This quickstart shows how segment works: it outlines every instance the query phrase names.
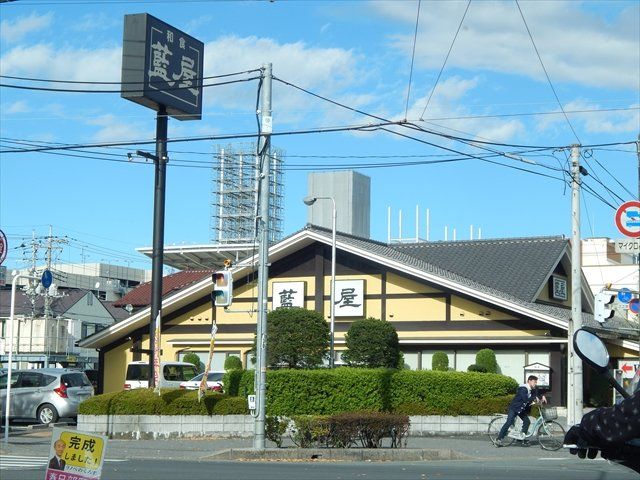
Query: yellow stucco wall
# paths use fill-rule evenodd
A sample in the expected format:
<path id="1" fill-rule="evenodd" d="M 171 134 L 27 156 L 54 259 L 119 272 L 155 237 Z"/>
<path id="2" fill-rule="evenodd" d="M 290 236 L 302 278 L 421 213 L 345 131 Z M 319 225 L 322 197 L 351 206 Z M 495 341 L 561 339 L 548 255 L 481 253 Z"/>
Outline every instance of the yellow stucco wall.
<path id="1" fill-rule="evenodd" d="M 103 393 L 122 391 L 125 380 L 127 364 L 133 360 L 133 355 L 130 351 L 131 346 L 131 342 L 125 342 L 125 343 L 106 352 L 104 356 L 104 376 Z"/>
<path id="2" fill-rule="evenodd" d="M 467 321 L 472 320 L 493 320 L 491 319 L 502 320 L 515 319 L 516 317 L 505 312 L 457 296 L 452 296 L 451 301 L 451 320 L 463 320 Z"/>

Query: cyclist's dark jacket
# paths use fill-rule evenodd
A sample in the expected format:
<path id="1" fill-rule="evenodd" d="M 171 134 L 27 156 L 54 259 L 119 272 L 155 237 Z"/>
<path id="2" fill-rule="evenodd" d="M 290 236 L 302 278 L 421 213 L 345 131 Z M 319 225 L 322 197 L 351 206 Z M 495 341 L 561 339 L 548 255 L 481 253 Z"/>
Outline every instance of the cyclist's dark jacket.
<path id="1" fill-rule="evenodd" d="M 517 415 L 528 410 L 531 404 L 535 400 L 538 398 L 538 390 L 534 389 L 530 390 L 527 384 L 522 384 L 517 388 L 516 394 L 514 398 L 510 404 L 509 409 L 515 411 Z"/>
<path id="2" fill-rule="evenodd" d="M 595 446 L 599 446 L 624 443 L 626 441 L 636 438 L 640 438 L 640 391 L 637 391 L 631 398 L 623 400 L 621 403 L 612 407 L 599 408 L 585 415 L 581 421 L 580 425 L 588 444 Z"/>

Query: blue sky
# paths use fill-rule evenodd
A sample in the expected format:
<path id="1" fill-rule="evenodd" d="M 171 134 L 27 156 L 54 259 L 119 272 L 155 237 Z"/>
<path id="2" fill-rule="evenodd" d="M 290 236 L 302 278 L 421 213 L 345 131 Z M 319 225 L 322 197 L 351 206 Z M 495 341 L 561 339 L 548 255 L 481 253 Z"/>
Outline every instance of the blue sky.
<path id="1" fill-rule="evenodd" d="M 275 76 L 352 107 L 395 121 L 406 118 L 422 128 L 475 140 L 546 147 L 634 142 L 640 130 L 640 8 L 636 1 L 573 1 L 519 2 L 544 66 L 571 123 L 570 127 L 560 110 L 515 2 L 471 2 L 455 42 L 450 46 L 469 2 L 421 2 L 408 109 L 407 101 L 418 1 L 178 1 L 116 2 L 20 0 L 0 5 L 0 67 L 1 75 L 60 80 L 117 82 L 120 78 L 123 15 L 147 12 L 205 42 L 205 76 L 248 70 L 272 61 Z M 489 146 L 510 155 L 493 158 L 502 166 L 475 159 L 446 163 L 364 168 L 358 164 L 445 160 L 451 152 L 385 131 L 312 134 L 274 138 L 273 145 L 285 151 L 285 235 L 305 226 L 307 173 L 315 168 L 336 169 L 349 165 L 372 178 L 371 235 L 375 240 L 387 240 L 387 207 L 392 209 L 392 237 L 398 237 L 398 211 L 403 211 L 403 237 L 415 236 L 415 208 L 420 206 L 422 238 L 426 208 L 430 210 L 432 240 L 443 240 L 445 225 L 461 239 L 469 239 L 469 226 L 480 227 L 484 238 L 571 234 L 570 192 L 559 169 L 568 169 L 566 149 L 521 153 L 528 148 Z M 150 266 L 134 249 L 152 244 L 153 165 L 126 161 L 126 149 L 91 149 L 86 158 L 38 153 L 0 153 L 0 228 L 9 236 L 8 268 L 23 267 L 22 238 L 35 235 L 67 235 L 72 241 L 59 256 L 60 261 L 107 261 L 136 266 Z M 113 94 L 45 92 L 0 87 L 0 151 L 24 146 L 14 142 L 77 144 L 153 139 L 155 126 L 154 112 Z M 229 142 L 199 141 L 169 145 L 165 244 L 203 244 L 210 239 L 211 169 L 205 163 L 194 169 L 178 165 L 189 161 L 212 162 L 210 154 Z M 634 144 L 586 148 L 583 163 L 591 175 L 584 181 L 603 198 L 583 193 L 582 235 L 618 237 L 612 208 L 638 195 L 638 163 Z M 169 121 L 169 138 L 255 132 L 256 81 L 205 89 L 203 119 L 190 122 Z M 274 132 L 371 123 L 376 120 L 312 97 L 276 82 L 273 94 Z M 393 131 L 472 155 L 490 154 L 476 146 L 396 126 Z M 55 87 L 62 85 L 1 78 L 3 84 Z M 437 78 L 450 48 L 451 52 L 436 85 Z M 555 178 L 505 167 L 519 167 Z"/>

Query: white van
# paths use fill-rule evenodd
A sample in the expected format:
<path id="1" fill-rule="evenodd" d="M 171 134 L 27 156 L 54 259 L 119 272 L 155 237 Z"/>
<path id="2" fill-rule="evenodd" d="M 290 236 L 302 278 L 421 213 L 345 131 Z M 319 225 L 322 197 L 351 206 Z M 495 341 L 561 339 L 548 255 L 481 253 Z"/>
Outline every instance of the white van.
<path id="1" fill-rule="evenodd" d="M 199 373 L 193 363 L 174 361 L 169 362 L 161 362 L 160 367 L 160 374 L 158 383 L 160 388 L 178 388 L 182 382 L 190 380 Z M 141 388 L 148 388 L 149 382 L 149 363 L 144 361 L 136 361 L 128 363 L 124 387 L 125 390 Z"/>

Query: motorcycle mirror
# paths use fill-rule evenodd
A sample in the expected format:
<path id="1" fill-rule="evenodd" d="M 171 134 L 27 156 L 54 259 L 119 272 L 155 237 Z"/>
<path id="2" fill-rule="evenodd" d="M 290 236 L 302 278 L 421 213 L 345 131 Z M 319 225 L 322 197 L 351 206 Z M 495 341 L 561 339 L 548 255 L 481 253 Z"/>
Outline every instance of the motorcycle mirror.
<path id="1" fill-rule="evenodd" d="M 573 340 L 574 348 L 576 352 L 582 359 L 599 372 L 603 373 L 608 370 L 609 356 L 608 351 L 603 341 L 596 335 L 583 329 L 580 329 L 575 332 Z"/>

